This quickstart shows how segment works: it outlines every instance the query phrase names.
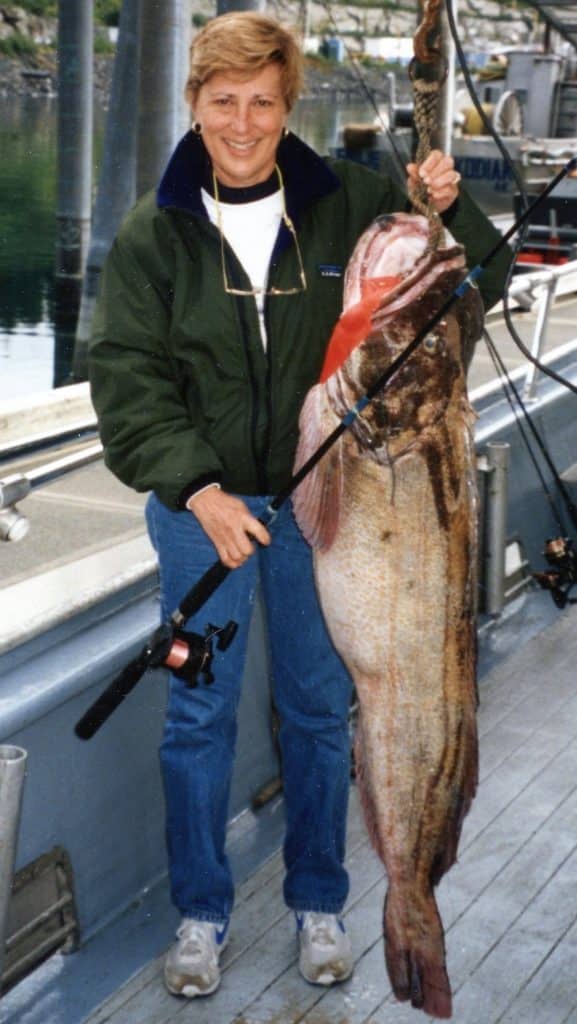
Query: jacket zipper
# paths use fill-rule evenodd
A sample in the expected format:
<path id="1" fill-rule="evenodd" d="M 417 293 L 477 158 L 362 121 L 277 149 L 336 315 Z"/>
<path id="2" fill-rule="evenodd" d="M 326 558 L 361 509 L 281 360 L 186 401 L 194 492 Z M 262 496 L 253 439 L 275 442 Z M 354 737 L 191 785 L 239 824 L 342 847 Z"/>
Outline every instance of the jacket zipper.
<path id="1" fill-rule="evenodd" d="M 251 444 L 253 459 L 255 465 L 258 493 L 263 495 L 268 493 L 268 483 L 265 463 L 259 457 L 256 440 L 257 436 L 259 393 L 250 347 L 250 332 L 247 321 L 242 296 L 233 297 L 236 303 L 238 319 L 240 324 L 242 340 L 248 368 L 252 400 L 250 423 Z M 233 287 L 241 287 L 243 284 L 238 275 L 237 259 L 229 259 L 226 240 L 224 257 Z M 265 433 L 265 440 L 268 436 L 270 431 L 268 422 Z M 267 380 L 268 382 L 269 369 L 267 363 Z M 267 417 L 268 415 L 268 402 L 267 404 Z M 265 460 L 266 458 L 266 445 L 265 447 Z"/>
<path id="2" fill-rule="evenodd" d="M 264 299 L 264 307 L 263 311 L 265 332 L 267 342 L 266 349 L 267 364 L 265 381 L 266 423 L 266 429 L 264 435 L 264 451 L 265 467 L 267 466 L 269 458 L 271 454 L 272 438 L 273 409 L 272 394 L 272 333 L 270 329 L 270 318 L 269 314 L 270 306 L 270 299 L 267 293 Z"/>
<path id="3" fill-rule="evenodd" d="M 250 432 L 252 455 L 255 468 L 258 494 L 268 494 L 268 482 L 266 468 L 266 454 L 270 440 L 270 420 L 266 423 L 265 438 L 265 465 L 259 457 L 256 440 L 258 421 L 259 391 L 249 344 L 250 333 L 242 303 L 242 297 L 230 297 L 235 299 L 243 346 L 245 351 L 251 392 L 251 403 Z M 243 283 L 239 277 L 238 270 L 240 265 L 225 238 L 224 251 L 224 256 L 229 277 L 235 287 L 240 287 Z M 173 220 L 189 254 L 194 257 L 186 229 L 182 229 L 177 215 Z M 266 385 L 267 393 L 270 387 L 269 381 L 270 375 L 270 363 L 267 363 Z M 267 399 L 266 408 L 268 418 L 270 405 Z"/>

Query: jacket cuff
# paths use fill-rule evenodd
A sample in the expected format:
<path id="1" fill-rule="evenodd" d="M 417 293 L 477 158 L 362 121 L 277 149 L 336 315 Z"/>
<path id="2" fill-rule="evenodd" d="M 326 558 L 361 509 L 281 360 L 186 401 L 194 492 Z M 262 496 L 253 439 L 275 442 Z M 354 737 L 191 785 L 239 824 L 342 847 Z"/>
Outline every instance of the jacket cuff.
<path id="1" fill-rule="evenodd" d="M 186 504 L 189 498 L 202 489 L 212 484 L 221 484 L 221 474 L 217 473 L 209 473 L 198 477 L 187 485 L 180 493 L 177 499 L 177 508 L 180 512 L 186 510 Z"/>
<path id="2" fill-rule="evenodd" d="M 441 219 L 445 227 L 450 228 L 451 224 L 455 217 L 458 211 L 459 207 L 459 195 L 451 205 L 441 215 Z"/>

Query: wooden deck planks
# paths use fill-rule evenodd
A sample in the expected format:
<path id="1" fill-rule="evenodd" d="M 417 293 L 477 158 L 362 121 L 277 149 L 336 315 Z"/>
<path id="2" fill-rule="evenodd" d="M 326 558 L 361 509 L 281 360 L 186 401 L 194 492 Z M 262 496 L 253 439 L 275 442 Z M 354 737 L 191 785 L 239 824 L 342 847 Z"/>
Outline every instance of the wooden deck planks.
<path id="1" fill-rule="evenodd" d="M 520 991 L 512 1003 L 499 1019 L 499 1024 L 516 1024 L 522 1020 L 533 1021 L 537 1024 L 563 1024 L 567 1019 L 567 1007 L 572 1006 L 572 1020 L 577 1020 L 575 1009 L 577 1002 L 577 924 L 573 924 L 554 946 Z"/>
<path id="2" fill-rule="evenodd" d="M 446 929 L 448 965 L 455 995 L 454 1021 L 467 1024 L 577 1024 L 577 759 L 577 677 L 573 668 L 577 645 L 573 639 L 577 610 L 569 610 L 552 627 L 496 668 L 482 685 L 480 719 L 482 784 L 463 831 L 460 860 L 439 887 L 439 902 Z M 169 997 L 162 988 L 160 960 L 147 967 L 84 1024 L 343 1024 L 423 1024 L 427 1017 L 393 1000 L 384 967 L 381 918 L 386 878 L 365 838 L 356 793 L 352 788 L 348 862 L 351 875 L 351 895 L 347 910 L 347 923 L 358 960 L 352 980 L 328 991 L 305 983 L 298 975 L 293 921 L 282 902 L 282 859 L 276 855 L 238 891 L 231 946 L 225 955 L 223 983 L 214 997 L 189 1003 Z"/>

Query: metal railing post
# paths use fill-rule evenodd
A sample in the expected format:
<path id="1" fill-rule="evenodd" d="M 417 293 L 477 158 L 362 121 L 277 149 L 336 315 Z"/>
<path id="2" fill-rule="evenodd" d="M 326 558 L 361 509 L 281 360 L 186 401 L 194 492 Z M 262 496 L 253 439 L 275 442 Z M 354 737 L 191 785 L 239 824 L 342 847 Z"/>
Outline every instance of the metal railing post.
<path id="1" fill-rule="evenodd" d="M 138 115 L 140 0 L 123 0 L 119 20 L 118 40 L 105 133 L 104 149 L 98 191 L 93 211 L 92 230 L 85 271 L 75 342 L 73 366 L 75 379 L 84 380 L 87 376 L 87 357 L 101 269 L 121 220 L 136 198 L 136 152 Z"/>
<path id="2" fill-rule="evenodd" d="M 540 359 L 545 345 L 549 314 L 554 300 L 558 279 L 557 275 L 552 274 L 544 284 L 543 290 L 539 300 L 538 312 L 534 330 L 531 348 L 531 353 L 534 358 Z M 537 389 L 538 369 L 534 364 L 530 363 L 527 370 L 523 392 L 524 401 L 534 401 L 537 396 Z"/>
<path id="3" fill-rule="evenodd" d="M 508 476 L 510 444 L 501 442 L 489 442 L 487 446 L 488 478 L 487 484 L 486 563 L 486 612 L 491 615 L 498 615 L 503 610 L 505 594 L 505 566 Z"/>
<path id="4" fill-rule="evenodd" d="M 27 752 L 18 746 L 0 746 L 0 980 L 3 974 L 6 937 L 6 925 L 11 893 L 22 797 L 27 757 Z"/>
<path id="5" fill-rule="evenodd" d="M 140 17 L 139 102 L 137 149 L 136 192 L 138 198 L 148 190 L 157 187 L 181 132 L 185 118 L 188 114 L 184 93 L 188 70 L 182 59 L 183 34 L 188 33 L 187 14 L 189 5 L 182 0 L 142 0 Z"/>
<path id="6" fill-rule="evenodd" d="M 58 0 L 58 163 L 56 277 L 61 281 L 71 280 L 79 282 L 82 276 L 89 236 L 91 212 L 92 154 L 93 5 L 91 0 Z"/>

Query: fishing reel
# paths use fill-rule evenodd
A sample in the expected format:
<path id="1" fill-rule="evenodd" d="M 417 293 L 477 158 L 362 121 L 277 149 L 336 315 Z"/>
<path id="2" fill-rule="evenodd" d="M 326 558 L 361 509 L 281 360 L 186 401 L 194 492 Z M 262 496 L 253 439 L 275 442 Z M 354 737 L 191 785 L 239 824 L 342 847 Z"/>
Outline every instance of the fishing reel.
<path id="1" fill-rule="evenodd" d="M 205 684 L 209 685 L 215 681 L 211 668 L 214 654 L 212 641 L 217 638 L 216 644 L 218 649 L 224 651 L 229 647 L 238 629 L 238 624 L 231 619 L 224 627 L 207 625 L 204 636 L 178 628 L 171 624 L 165 624 L 155 631 L 149 644 L 150 665 L 154 667 L 167 667 L 190 688 L 194 688 L 198 685 L 200 675 Z"/>
<path id="2" fill-rule="evenodd" d="M 568 604 L 577 603 L 576 599 L 569 597 L 570 590 L 577 582 L 577 555 L 571 539 L 564 537 L 557 537 L 547 541 L 543 552 L 546 560 L 552 568 L 543 572 L 534 572 L 532 575 L 542 588 L 550 591 L 554 602 L 558 608 L 562 609 Z"/>

